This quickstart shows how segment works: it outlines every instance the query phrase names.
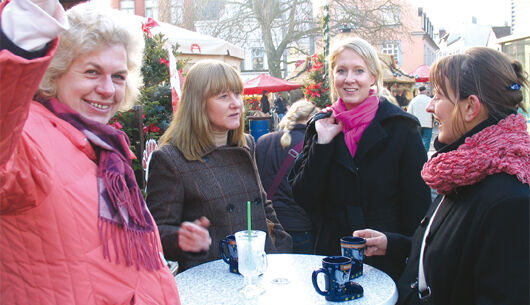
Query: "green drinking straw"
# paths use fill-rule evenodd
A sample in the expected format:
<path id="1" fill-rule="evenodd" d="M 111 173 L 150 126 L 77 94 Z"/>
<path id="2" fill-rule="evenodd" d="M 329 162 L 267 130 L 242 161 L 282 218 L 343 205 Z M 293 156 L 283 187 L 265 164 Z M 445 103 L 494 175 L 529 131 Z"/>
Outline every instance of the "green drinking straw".
<path id="1" fill-rule="evenodd" d="M 247 201 L 247 222 L 248 238 L 250 241 L 251 237 L 251 202 L 249 201 Z"/>

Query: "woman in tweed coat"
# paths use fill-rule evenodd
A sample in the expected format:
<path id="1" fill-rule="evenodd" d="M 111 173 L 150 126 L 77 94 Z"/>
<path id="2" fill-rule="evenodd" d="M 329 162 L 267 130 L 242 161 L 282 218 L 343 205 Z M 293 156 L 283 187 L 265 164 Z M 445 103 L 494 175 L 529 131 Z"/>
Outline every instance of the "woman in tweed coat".
<path id="1" fill-rule="evenodd" d="M 219 61 L 209 60 L 197 63 L 190 69 L 186 78 L 179 107 L 168 129 L 160 139 L 160 149 L 154 152 L 149 167 L 149 176 L 147 190 L 147 204 L 158 226 L 166 259 L 178 260 L 181 271 L 199 264 L 221 258 L 217 245 L 226 236 L 245 229 L 247 225 L 246 211 L 248 200 L 252 203 L 252 221 L 253 229 L 268 232 L 266 243 L 266 253 L 290 252 L 292 247 L 291 237 L 284 231 L 277 218 L 271 203 L 267 200 L 258 172 L 255 160 L 255 146 L 252 137 L 244 134 L 242 93 L 243 85 L 239 74 L 231 66 Z"/>

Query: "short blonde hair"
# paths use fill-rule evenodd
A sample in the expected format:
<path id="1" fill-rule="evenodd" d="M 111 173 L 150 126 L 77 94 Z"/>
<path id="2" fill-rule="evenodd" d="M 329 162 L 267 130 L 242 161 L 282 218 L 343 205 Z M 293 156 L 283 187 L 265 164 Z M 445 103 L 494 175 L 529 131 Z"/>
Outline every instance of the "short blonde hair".
<path id="1" fill-rule="evenodd" d="M 300 123 L 307 120 L 318 111 L 315 105 L 306 99 L 302 99 L 292 104 L 286 114 L 278 125 L 278 128 L 283 130 L 284 132 L 280 140 L 283 149 L 291 145 L 292 141 L 290 131 L 294 128 L 295 124 Z"/>
<path id="2" fill-rule="evenodd" d="M 379 94 L 381 89 L 383 86 L 383 73 L 377 52 L 373 46 L 363 39 L 358 37 L 353 37 L 351 38 L 343 39 L 336 42 L 332 45 L 331 51 L 328 57 L 329 75 L 332 102 L 338 98 L 338 93 L 334 83 L 334 70 L 337 58 L 344 49 L 350 49 L 357 53 L 365 62 L 369 70 L 376 78 L 376 82 L 377 94 Z"/>
<path id="3" fill-rule="evenodd" d="M 51 98 L 57 96 L 57 80 L 66 73 L 75 59 L 115 44 L 122 44 L 126 50 L 128 74 L 126 80 L 126 87 L 124 100 L 120 105 L 120 110 L 126 110 L 133 106 L 139 93 L 139 89 L 142 84 L 142 78 L 140 70 L 142 64 L 144 41 L 141 31 L 128 15 L 116 10 L 101 6 L 93 2 L 87 2 L 75 6 L 67 11 L 70 28 L 59 35 L 59 43 L 55 54 L 39 86 L 39 93 L 45 97 Z"/>
<path id="4" fill-rule="evenodd" d="M 212 134 L 212 128 L 207 113 L 207 99 L 227 91 L 239 94 L 243 93 L 243 83 L 239 74 L 233 67 L 219 60 L 203 60 L 194 64 L 188 72 L 182 90 L 182 94 L 177 111 L 172 120 L 168 128 L 161 137 L 159 143 L 161 146 L 169 144 L 175 145 L 182 153 L 187 160 L 202 160 L 202 156 L 214 145 L 214 140 Z M 240 121 L 240 125 L 237 129 L 228 131 L 228 144 L 233 145 L 242 146 L 246 144 L 244 132 L 244 116 L 242 112 Z"/>

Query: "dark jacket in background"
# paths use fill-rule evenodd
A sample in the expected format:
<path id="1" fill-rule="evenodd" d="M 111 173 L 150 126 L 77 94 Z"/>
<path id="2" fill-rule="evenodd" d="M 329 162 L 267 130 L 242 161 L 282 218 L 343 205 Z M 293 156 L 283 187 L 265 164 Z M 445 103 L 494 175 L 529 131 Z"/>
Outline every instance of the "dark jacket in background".
<path id="1" fill-rule="evenodd" d="M 257 143 L 256 150 L 256 159 L 260 175 L 265 191 L 268 191 L 288 154 L 291 149 L 304 139 L 306 124 L 296 124 L 290 133 L 292 138 L 291 145 L 284 149 L 281 147 L 280 140 L 284 132 L 282 131 L 273 132 L 260 137 Z M 283 227 L 287 231 L 303 232 L 312 230 L 312 223 L 304 209 L 294 201 L 291 187 L 287 180 L 287 178 L 290 168 L 289 168 L 272 200 L 278 218 Z"/>
<path id="2" fill-rule="evenodd" d="M 270 111 L 270 104 L 267 95 L 264 94 L 261 99 L 260 102 L 262 110 L 262 112 L 267 113 L 271 112 Z"/>
<path id="3" fill-rule="evenodd" d="M 270 201 L 266 201 L 266 194 L 263 188 L 255 162 L 253 137 L 247 136 L 247 146 L 242 147 L 232 146 L 217 147 L 204 155 L 204 162 L 187 160 L 175 146 L 165 145 L 153 153 L 149 168 L 149 176 L 147 188 L 147 204 L 158 226 L 165 257 L 179 262 L 179 272 L 200 264 L 221 258 L 218 247 L 219 241 L 229 235 L 247 228 L 247 201 L 252 201 L 252 229 L 270 232 L 267 227 L 266 218 L 274 224 L 273 233 L 276 241 L 274 245 L 269 233 L 266 240 L 266 253 L 291 252 L 292 248 L 291 238 L 280 225 Z M 178 246 L 178 231 L 182 222 L 198 220 L 201 216 L 205 216 L 212 222 L 208 229 L 212 240 L 210 250 L 199 253 L 184 252 Z"/>
<path id="4" fill-rule="evenodd" d="M 475 304 L 479 305 L 530 304 L 528 290 L 530 278 L 529 225 L 530 187 L 508 174 L 501 173 L 488 176 L 483 180 L 472 185 L 460 187 L 445 197 L 432 225 L 427 240 L 424 257 L 424 269 L 426 280 L 431 288 L 433 304 Z M 405 271 L 398 282 L 399 304 L 420 304 L 416 287 L 411 288 L 418 275 L 419 256 L 424 233 L 430 219 L 443 196 L 439 196 L 414 234 L 411 247 L 410 240 L 397 234 L 387 234 L 388 242 L 387 255 L 405 256 L 410 253 Z M 492 124 L 489 120 L 482 123 L 457 141 L 441 149 L 439 153 L 448 152 L 463 144 L 466 138 Z"/>
<path id="5" fill-rule="evenodd" d="M 278 97 L 275 101 L 274 104 L 275 110 L 277 114 L 285 114 L 287 110 L 284 100 L 282 98 Z M 304 129 L 305 131 L 305 128 Z"/>
<path id="6" fill-rule="evenodd" d="M 294 197 L 297 203 L 303 206 L 313 219 L 317 221 L 316 254 L 327 255 L 340 255 L 340 237 L 351 235 L 354 230 L 369 228 L 385 232 L 397 232 L 411 237 L 431 202 L 430 192 L 420 175 L 421 169 L 427 158 L 419 131 L 419 124 L 416 118 L 380 97 L 381 102 L 373 120 L 364 132 L 359 142 L 355 158 L 352 157 L 344 140 L 344 134 L 340 133 L 329 144 L 318 144 L 314 121 L 309 124 L 306 133 L 303 155 L 296 163 L 290 175 Z M 406 260 L 385 256 L 368 258 L 365 262 L 384 271 L 397 280 L 401 274 Z"/>

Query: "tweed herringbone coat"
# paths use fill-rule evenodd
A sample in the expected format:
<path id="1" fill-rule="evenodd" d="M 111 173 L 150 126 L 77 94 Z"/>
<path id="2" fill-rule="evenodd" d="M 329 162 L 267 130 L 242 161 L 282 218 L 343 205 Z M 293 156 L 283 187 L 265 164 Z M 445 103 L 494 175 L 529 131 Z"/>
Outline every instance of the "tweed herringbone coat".
<path id="1" fill-rule="evenodd" d="M 255 160 L 254 141 L 251 136 L 247 136 L 247 146 L 242 147 L 232 146 L 223 146 L 215 148 L 205 154 L 202 161 L 187 161 L 176 146 L 166 145 L 154 152 L 150 161 L 147 188 L 147 204 L 159 228 L 165 257 L 179 262 L 179 272 L 199 264 L 221 258 L 218 247 L 218 242 L 228 235 L 247 229 L 247 201 L 251 202 L 253 229 L 268 232 L 267 220 L 272 228 L 270 232 L 276 240 L 274 244 L 269 233 L 266 240 L 266 253 L 289 252 L 293 249 L 290 235 L 284 231 L 277 218 L 271 202 L 266 200 L 266 194 L 262 186 Z M 178 245 L 178 231 L 182 222 L 195 220 L 205 215 L 211 222 L 209 229 L 212 243 L 208 251 L 193 253 L 182 251 Z"/>

